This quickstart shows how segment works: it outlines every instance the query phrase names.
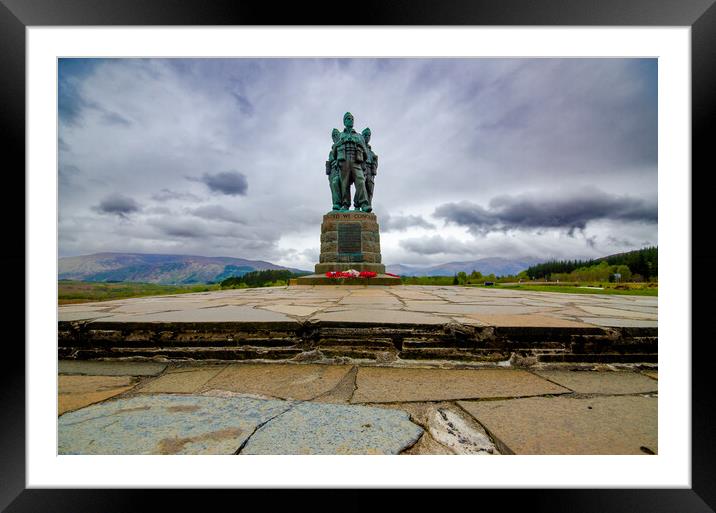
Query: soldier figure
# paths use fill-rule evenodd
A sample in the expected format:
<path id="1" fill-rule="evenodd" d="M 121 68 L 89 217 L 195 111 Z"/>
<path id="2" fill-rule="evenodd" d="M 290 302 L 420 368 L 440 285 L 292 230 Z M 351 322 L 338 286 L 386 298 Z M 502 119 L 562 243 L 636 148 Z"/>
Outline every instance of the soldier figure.
<path id="1" fill-rule="evenodd" d="M 334 147 L 340 136 L 340 131 L 335 128 L 332 131 L 333 146 L 329 155 L 328 161 L 326 163 L 326 173 L 328 176 L 332 199 L 332 210 L 340 210 L 342 207 L 342 194 L 340 180 L 340 171 L 338 166 L 338 162 L 335 158 L 334 153 Z"/>
<path id="2" fill-rule="evenodd" d="M 374 153 L 372 151 L 370 144 L 371 132 L 370 128 L 365 128 L 362 132 L 362 134 L 368 150 L 369 158 L 364 163 L 364 173 L 367 196 L 370 204 L 372 205 L 372 200 L 374 189 L 374 178 L 377 173 L 378 161 L 378 156 Z"/>
<path id="3" fill-rule="evenodd" d="M 340 172 L 341 204 L 343 212 L 349 210 L 351 202 L 350 184 L 354 183 L 356 188 L 354 201 L 356 205 L 356 210 L 371 212 L 372 208 L 366 190 L 365 178 L 363 172 L 363 163 L 370 159 L 370 153 L 362 136 L 353 129 L 354 118 L 348 111 L 344 116 L 344 131 L 339 134 L 338 140 L 333 146 L 332 151 L 333 159 L 337 161 Z"/>

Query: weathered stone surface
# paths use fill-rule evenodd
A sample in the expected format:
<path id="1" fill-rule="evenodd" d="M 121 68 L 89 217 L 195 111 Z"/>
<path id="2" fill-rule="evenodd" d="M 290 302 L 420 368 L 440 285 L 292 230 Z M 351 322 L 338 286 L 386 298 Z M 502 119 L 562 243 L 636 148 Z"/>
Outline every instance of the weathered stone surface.
<path id="1" fill-rule="evenodd" d="M 91 404 L 103 401 L 107 399 L 132 389 L 137 384 L 137 379 L 131 376 L 59 376 L 58 383 L 58 414 L 60 415 L 68 411 L 76 410 Z"/>
<path id="2" fill-rule="evenodd" d="M 351 366 L 337 365 L 284 364 L 265 365 L 258 364 L 235 364 L 227 367 L 204 384 L 203 389 L 216 389 L 255 394 L 280 398 L 304 400 L 312 399 L 328 392 L 337 386 L 350 370 Z"/>
<path id="3" fill-rule="evenodd" d="M 380 254 L 380 247 L 379 243 L 375 242 L 371 242 L 364 240 L 362 243 L 362 251 L 370 253 Z M 331 251 L 330 249 L 326 248 L 326 251 Z"/>
<path id="4" fill-rule="evenodd" d="M 538 314 L 537 312 L 528 314 L 485 314 L 481 313 L 467 314 L 466 316 L 477 320 L 486 325 L 494 326 L 537 327 L 583 328 L 591 327 L 592 325 L 581 322 L 560 318 L 553 316 Z"/>
<path id="5" fill-rule="evenodd" d="M 119 314 L 100 319 L 109 322 L 171 322 L 175 323 L 188 322 L 241 322 L 245 321 L 258 322 L 295 322 L 293 319 L 283 314 L 245 306 L 234 306 L 231 305 L 207 308 L 199 308 L 192 310 L 170 311 L 147 314 Z"/>
<path id="6" fill-rule="evenodd" d="M 455 454 L 472 454 L 476 455 L 499 454 L 498 450 L 483 429 L 473 421 L 466 420 L 461 415 L 449 408 L 433 408 L 430 412 L 428 423 L 428 428 L 432 438 L 442 445 L 447 447 Z"/>
<path id="7" fill-rule="evenodd" d="M 325 243 L 337 242 L 337 231 L 329 231 L 321 234 L 321 238 L 320 240 L 322 244 Z"/>
<path id="8" fill-rule="evenodd" d="M 104 361 L 59 360 L 59 374 L 78 375 L 117 376 L 154 376 L 159 374 L 167 368 L 167 363 L 149 362 Z"/>
<path id="9" fill-rule="evenodd" d="M 285 314 L 291 316 L 296 316 L 303 317 L 308 316 L 322 309 L 322 307 L 318 306 L 308 306 L 286 305 L 267 305 L 269 306 L 260 307 L 268 310 Z"/>
<path id="10" fill-rule="evenodd" d="M 293 404 L 281 401 L 264 401 L 247 398 L 225 398 L 200 396 L 150 395 L 110 401 L 60 416 L 58 423 L 58 454 L 93 454 L 102 455 L 125 454 L 234 454 L 243 443 L 259 425 L 287 410 Z"/>
<path id="11" fill-rule="evenodd" d="M 312 454 L 397 454 L 415 443 L 423 432 L 422 428 L 410 422 L 408 414 L 399 410 L 336 404 L 302 403 L 263 426 L 250 438 L 240 454 L 278 454 L 289 455 Z"/>
<path id="12" fill-rule="evenodd" d="M 319 312 L 310 318 L 323 321 L 357 322 L 362 323 L 376 323 L 376 322 L 389 324 L 402 323 L 427 324 L 445 324 L 447 319 L 425 313 L 417 313 L 391 310 L 367 309 L 354 309 L 336 312 Z"/>
<path id="13" fill-rule="evenodd" d="M 613 394 L 629 394 L 653 392 L 657 392 L 657 382 L 650 378 L 634 372 L 610 372 L 543 370 L 538 370 L 536 374 L 578 393 Z"/>
<path id="14" fill-rule="evenodd" d="M 173 370 L 142 386 L 138 391 L 144 393 L 192 393 L 196 392 L 225 368 L 225 365 L 211 365 L 207 366 L 198 366 L 194 368 L 190 367 Z"/>
<path id="15" fill-rule="evenodd" d="M 522 370 L 483 369 L 475 370 L 415 369 L 392 369 L 376 367 L 360 367 L 357 377 L 357 389 L 351 401 L 353 403 L 362 403 L 408 401 L 437 401 L 472 398 L 520 397 L 536 395 L 569 393 L 568 390 Z"/>
<path id="16" fill-rule="evenodd" d="M 492 435 L 516 454 L 645 454 L 640 447 L 645 447 L 654 453 L 658 453 L 657 418 L 657 397 L 620 396 L 616 397 L 597 397 L 586 399 L 563 397 L 543 398 L 539 397 L 509 400 L 487 401 L 461 401 L 457 403 L 476 418 Z"/>
<path id="17" fill-rule="evenodd" d="M 362 262 L 371 263 L 381 263 L 381 257 L 380 253 L 376 253 L 364 251 L 356 254 L 346 254 L 333 251 L 320 252 L 319 263 L 328 263 L 332 262 L 341 263 L 358 263 Z"/>
<path id="18" fill-rule="evenodd" d="M 607 327 L 657 327 L 658 325 L 657 320 L 642 320 L 622 318 L 592 317 L 581 317 L 581 320 L 587 323 Z"/>
<path id="19" fill-rule="evenodd" d="M 337 227 L 338 223 L 347 222 L 356 222 L 360 223 L 362 231 L 375 232 L 379 232 L 379 227 L 374 219 L 356 219 L 348 218 L 344 219 L 328 218 L 324 216 L 324 220 L 321 226 L 321 232 L 323 233 L 335 231 L 337 232 Z"/>
<path id="20" fill-rule="evenodd" d="M 99 319 L 111 317 L 111 313 L 104 312 L 100 312 L 96 310 L 78 311 L 65 311 L 64 309 L 60 308 L 58 315 L 58 321 L 75 321 Z"/>
<path id="21" fill-rule="evenodd" d="M 632 311 L 629 307 L 621 308 L 609 308 L 601 306 L 580 305 L 579 308 L 590 314 L 608 317 L 616 317 L 626 319 L 632 319 L 655 320 L 657 319 L 656 309 L 650 309 L 650 312 L 638 311 Z"/>
<path id="22" fill-rule="evenodd" d="M 237 359 L 288 358 L 304 349 L 328 323 L 370 323 L 390 328 L 396 324 L 431 324 L 435 326 L 453 324 L 469 329 L 456 332 L 456 339 L 473 341 L 477 348 L 494 349 L 508 358 L 510 353 L 523 357 L 535 357 L 534 349 L 540 348 L 539 361 L 584 362 L 588 361 L 645 363 L 657 360 L 657 320 L 628 318 L 634 313 L 656 315 L 659 298 L 619 296 L 593 296 L 531 292 L 501 289 L 440 286 L 402 286 L 399 279 L 382 276 L 368 280 L 326 280 L 325 271 L 354 268 L 382 273 L 385 265 L 362 262 L 317 264 L 318 275 L 296 280 L 302 284 L 314 280 L 333 285 L 324 287 L 300 286 L 214 291 L 205 293 L 114 301 L 59 307 L 60 311 L 90 317 L 102 312 L 107 317 L 89 322 L 60 322 L 58 327 L 59 355 L 73 358 L 112 358 L 129 356 L 180 359 L 194 357 L 191 348 L 197 348 L 195 356 L 202 358 Z M 586 315 L 581 306 L 624 311 L 625 317 Z M 247 338 L 265 340 L 258 343 L 261 347 L 284 346 L 284 352 L 246 350 Z M 375 296 L 362 296 L 371 289 L 380 292 Z M 494 329 L 494 336 L 485 330 L 473 331 L 481 327 Z M 561 348 L 544 346 L 545 342 L 561 344 Z M 393 341 L 399 346 L 403 339 L 401 335 Z"/>

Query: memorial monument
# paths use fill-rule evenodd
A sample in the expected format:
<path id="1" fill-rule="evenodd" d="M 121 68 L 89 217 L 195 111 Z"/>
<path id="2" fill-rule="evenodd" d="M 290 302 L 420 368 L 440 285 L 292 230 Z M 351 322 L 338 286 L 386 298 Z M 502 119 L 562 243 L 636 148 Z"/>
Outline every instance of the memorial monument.
<path id="1" fill-rule="evenodd" d="M 321 227 L 321 246 L 319 262 L 315 266 L 315 274 L 298 278 L 297 284 L 336 284 L 395 285 L 400 284 L 400 278 L 385 274 L 385 265 L 381 263 L 379 228 L 376 215 L 372 211 L 372 202 L 378 158 L 369 144 L 371 133 L 369 127 L 359 133 L 354 130 L 354 116 L 348 111 L 343 117 L 344 131 L 333 128 L 332 135 L 333 142 L 325 167 L 331 193 L 332 211 L 324 215 Z M 360 275 L 353 277 L 334 277 L 335 273 L 345 273 L 350 271 Z M 350 211 L 351 201 L 351 185 L 354 189 L 353 202 L 354 210 Z"/>

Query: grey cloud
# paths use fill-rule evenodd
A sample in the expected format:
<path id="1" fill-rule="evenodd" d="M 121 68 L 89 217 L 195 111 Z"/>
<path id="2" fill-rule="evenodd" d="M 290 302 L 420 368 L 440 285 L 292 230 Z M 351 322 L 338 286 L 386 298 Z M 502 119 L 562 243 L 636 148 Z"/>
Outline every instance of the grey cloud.
<path id="1" fill-rule="evenodd" d="M 433 224 L 425 220 L 422 216 L 414 215 L 399 215 L 395 216 L 385 213 L 380 217 L 380 226 L 383 231 L 404 231 L 410 228 L 419 227 L 429 229 L 433 229 L 436 227 Z"/>
<path id="2" fill-rule="evenodd" d="M 236 92 L 231 91 L 231 95 L 234 97 L 239 107 L 240 111 L 248 116 L 252 116 L 255 111 L 253 104 L 244 96 Z"/>
<path id="3" fill-rule="evenodd" d="M 72 181 L 72 179 L 80 174 L 80 171 L 78 167 L 74 165 L 66 164 L 61 163 L 58 168 L 59 181 L 61 185 L 69 185 Z"/>
<path id="4" fill-rule="evenodd" d="M 469 253 L 470 249 L 462 242 L 455 239 L 449 239 L 438 235 L 430 237 L 426 237 L 406 239 L 401 240 L 399 244 L 403 248 L 411 252 L 423 255 L 432 255 L 442 253 L 450 254 Z"/>
<path id="5" fill-rule="evenodd" d="M 128 127 L 132 125 L 131 121 L 117 113 L 108 111 L 105 111 L 102 117 L 103 122 L 108 125 L 124 126 Z"/>
<path id="6" fill-rule="evenodd" d="M 169 189 L 165 188 L 152 195 L 153 200 L 162 202 L 172 200 L 178 200 L 197 201 L 200 199 L 197 195 L 190 193 L 173 191 Z"/>
<path id="7" fill-rule="evenodd" d="M 207 185 L 211 191 L 229 195 L 245 195 L 248 187 L 248 182 L 246 176 L 239 172 L 231 171 L 214 174 L 205 173 L 199 180 Z"/>
<path id="8" fill-rule="evenodd" d="M 443 218 L 446 222 L 468 227 L 473 233 L 486 233 L 492 231 L 505 231 L 515 229 L 564 229 L 572 236 L 575 230 L 584 230 L 589 222 L 603 219 L 630 222 L 657 223 L 658 218 L 657 204 L 639 198 L 626 195 L 609 194 L 597 189 L 586 188 L 575 191 L 563 191 L 557 194 L 553 192 L 538 194 L 531 193 L 514 196 L 505 195 L 497 196 L 490 201 L 488 209 L 468 201 L 443 204 L 435 209 L 434 217 Z"/>
<path id="9" fill-rule="evenodd" d="M 120 194 L 114 194 L 104 198 L 98 206 L 94 207 L 95 211 L 105 214 L 117 215 L 121 217 L 126 217 L 126 215 L 139 211 L 141 207 L 134 199 Z"/>
<path id="10" fill-rule="evenodd" d="M 233 212 L 226 208 L 219 205 L 207 205 L 191 210 L 192 214 L 198 217 L 209 220 L 218 220 L 227 221 L 233 223 L 245 224 L 243 220 Z"/>

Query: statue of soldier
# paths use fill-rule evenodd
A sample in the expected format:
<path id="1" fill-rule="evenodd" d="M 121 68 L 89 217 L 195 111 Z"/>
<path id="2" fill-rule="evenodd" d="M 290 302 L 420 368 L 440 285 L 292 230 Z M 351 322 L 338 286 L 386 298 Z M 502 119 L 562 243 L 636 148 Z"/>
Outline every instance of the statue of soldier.
<path id="1" fill-rule="evenodd" d="M 372 200 L 374 189 L 374 178 L 377 173 L 378 161 L 378 157 L 372 150 L 370 144 L 371 132 L 370 128 L 366 128 L 361 132 L 362 134 L 368 150 L 369 157 L 363 164 L 366 190 L 369 203 L 372 205 Z"/>
<path id="2" fill-rule="evenodd" d="M 362 164 L 371 157 L 362 135 L 353 130 L 354 117 L 350 112 L 346 112 L 343 118 L 344 124 L 344 131 L 340 133 L 338 141 L 333 146 L 332 150 L 334 159 L 338 162 L 338 167 L 340 171 L 341 203 L 343 212 L 349 210 L 351 202 L 350 184 L 355 183 L 355 199 L 356 209 L 370 213 L 372 209 L 367 195 Z"/>
<path id="3" fill-rule="evenodd" d="M 335 159 L 334 152 L 335 143 L 337 142 L 340 137 L 340 131 L 335 128 L 332 131 L 333 146 L 329 154 L 328 161 L 326 161 L 326 174 L 328 175 L 329 185 L 331 190 L 332 202 L 332 210 L 340 210 L 342 207 L 342 195 L 340 179 L 340 171 L 337 160 Z"/>

